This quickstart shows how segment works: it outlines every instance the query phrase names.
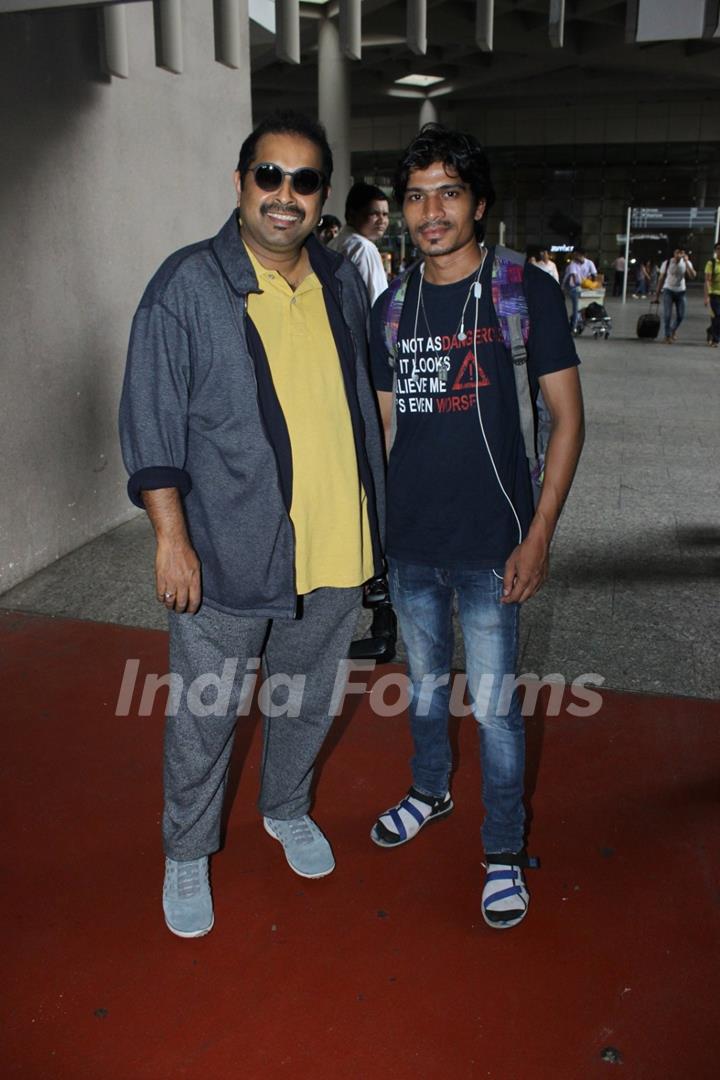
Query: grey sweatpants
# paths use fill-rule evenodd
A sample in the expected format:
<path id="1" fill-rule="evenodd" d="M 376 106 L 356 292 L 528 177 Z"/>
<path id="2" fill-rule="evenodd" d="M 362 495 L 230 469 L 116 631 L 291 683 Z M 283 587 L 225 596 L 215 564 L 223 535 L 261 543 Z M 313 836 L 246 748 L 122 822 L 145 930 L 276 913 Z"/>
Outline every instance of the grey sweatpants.
<path id="1" fill-rule="evenodd" d="M 271 675 L 306 676 L 298 716 L 265 717 L 259 810 L 265 816 L 288 820 L 303 816 L 309 810 L 314 763 L 333 718 L 329 711 L 340 661 L 346 658 L 356 623 L 361 596 L 361 588 L 337 589 L 325 588 L 306 595 L 300 620 L 234 617 L 203 605 L 196 615 L 170 613 L 170 671 L 182 676 L 184 691 L 175 715 L 166 717 L 164 749 L 164 791 L 163 838 L 165 853 L 172 859 L 189 860 L 213 853 L 220 846 L 220 823 L 228 769 L 238 717 L 244 676 L 251 658 L 263 657 L 263 669 L 258 675 L 258 686 Z M 220 677 L 228 659 L 239 661 L 231 692 L 221 707 L 222 715 L 201 715 L 186 692 L 198 677 L 212 673 Z M 288 694 L 280 689 L 274 699 L 281 704 Z"/>

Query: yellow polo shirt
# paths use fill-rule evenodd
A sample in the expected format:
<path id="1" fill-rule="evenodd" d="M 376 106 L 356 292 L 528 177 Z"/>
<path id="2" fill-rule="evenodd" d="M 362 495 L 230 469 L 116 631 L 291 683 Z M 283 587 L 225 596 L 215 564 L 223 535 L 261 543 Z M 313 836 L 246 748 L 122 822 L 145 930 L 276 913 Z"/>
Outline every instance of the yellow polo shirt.
<path id="1" fill-rule="evenodd" d="M 712 295 L 720 295 L 720 260 L 716 259 L 713 264 L 712 258 L 706 263 L 705 270 L 705 276 L 710 278 L 708 285 L 708 292 Z"/>
<path id="2" fill-rule="evenodd" d="M 320 587 L 356 587 L 372 576 L 374 570 L 371 538 L 365 493 L 359 477 L 351 421 L 338 355 L 327 314 L 321 284 L 314 272 L 307 276 L 294 293 L 279 272 L 263 267 L 247 249 L 262 293 L 248 295 L 248 312 L 259 333 L 267 355 L 273 382 L 287 425 L 291 445 L 293 469 L 291 517 L 296 541 L 295 569 L 297 594 L 304 594 Z"/>

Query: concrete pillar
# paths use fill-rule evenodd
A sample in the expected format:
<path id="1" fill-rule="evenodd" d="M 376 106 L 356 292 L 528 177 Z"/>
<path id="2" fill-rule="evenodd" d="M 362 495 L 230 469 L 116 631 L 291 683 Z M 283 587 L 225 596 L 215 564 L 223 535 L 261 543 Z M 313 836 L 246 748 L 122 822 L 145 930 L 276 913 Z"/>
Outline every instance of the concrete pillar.
<path id="1" fill-rule="evenodd" d="M 430 122 L 437 123 L 438 119 L 437 109 L 433 100 L 429 98 L 425 98 L 422 103 L 419 114 L 419 126 L 421 129 L 423 125 Z"/>
<path id="2" fill-rule="evenodd" d="M 321 18 L 318 25 L 318 109 L 320 122 L 325 126 L 334 161 L 334 169 L 331 193 L 325 207 L 326 212 L 333 213 L 343 221 L 346 196 L 352 183 L 351 170 L 350 107 L 350 84 L 349 61 L 341 51 L 338 24 L 330 18 Z"/>

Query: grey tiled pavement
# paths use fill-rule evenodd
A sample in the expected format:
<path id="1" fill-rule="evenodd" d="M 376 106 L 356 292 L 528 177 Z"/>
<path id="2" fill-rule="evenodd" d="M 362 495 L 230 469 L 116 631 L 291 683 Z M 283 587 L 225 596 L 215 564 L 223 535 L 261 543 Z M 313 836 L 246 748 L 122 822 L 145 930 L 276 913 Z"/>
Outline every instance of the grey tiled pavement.
<path id="1" fill-rule="evenodd" d="M 612 688 L 704 697 L 720 697 L 720 667 L 716 655 L 720 639 L 720 350 L 706 347 L 704 331 L 708 321 L 697 291 L 690 296 L 689 313 L 674 345 L 637 340 L 634 327 L 644 303 L 607 303 L 615 324 L 609 342 L 581 337 L 578 343 L 587 416 L 587 438 L 576 481 L 559 525 L 553 551 L 551 584 L 525 607 L 522 669 L 544 674 L 557 670 L 570 679 L 585 671 L 600 672 Z"/>
<path id="2" fill-rule="evenodd" d="M 611 340 L 578 339 L 587 418 L 587 441 L 574 487 L 558 528 L 553 550 L 551 582 L 524 607 L 520 670 L 544 676 L 557 671 L 569 681 L 581 673 L 597 672 L 612 689 L 720 698 L 720 472 L 720 350 L 705 347 L 706 314 L 698 291 L 693 291 L 676 345 L 638 341 L 634 325 L 644 304 L 607 301 L 614 323 Z M 0 597 L 0 607 L 164 629 L 164 613 L 154 601 L 152 575 L 153 542 L 146 519 L 139 517 L 77 550 Z M 455 663 L 463 665 L 462 642 L 458 640 Z"/>

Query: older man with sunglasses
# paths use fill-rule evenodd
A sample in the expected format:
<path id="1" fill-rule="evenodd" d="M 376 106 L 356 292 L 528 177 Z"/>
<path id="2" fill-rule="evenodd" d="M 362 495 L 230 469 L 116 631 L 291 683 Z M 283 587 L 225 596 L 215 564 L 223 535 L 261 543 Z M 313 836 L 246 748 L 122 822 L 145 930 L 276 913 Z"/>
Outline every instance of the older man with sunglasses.
<path id="1" fill-rule="evenodd" d="M 320 244 L 313 233 L 329 190 L 333 159 L 322 127 L 300 115 L 282 112 L 264 121 L 243 143 L 235 176 L 237 209 L 216 236 L 173 254 L 150 281 L 134 320 L 121 406 L 121 436 L 132 501 L 146 510 L 156 532 L 156 598 L 168 609 L 171 672 L 182 679 L 182 693 L 171 694 L 165 731 L 163 840 L 166 855 L 163 906 L 167 928 L 182 938 L 207 934 L 214 924 L 208 857 L 220 847 L 223 797 L 238 716 L 247 716 L 262 657 L 264 680 L 258 701 L 265 716 L 259 806 L 266 832 L 281 844 L 290 867 L 304 878 L 321 878 L 335 869 L 331 846 L 309 814 L 314 763 L 331 722 L 339 663 L 347 654 L 356 621 L 363 582 L 381 570 L 383 456 L 366 356 L 367 297 L 355 267 Z"/>

